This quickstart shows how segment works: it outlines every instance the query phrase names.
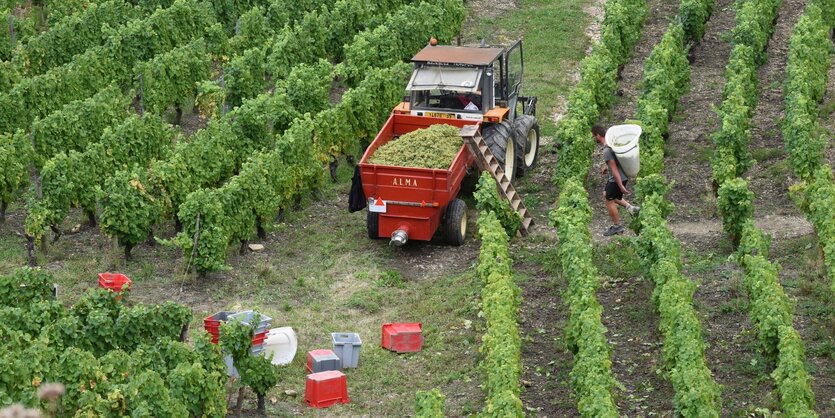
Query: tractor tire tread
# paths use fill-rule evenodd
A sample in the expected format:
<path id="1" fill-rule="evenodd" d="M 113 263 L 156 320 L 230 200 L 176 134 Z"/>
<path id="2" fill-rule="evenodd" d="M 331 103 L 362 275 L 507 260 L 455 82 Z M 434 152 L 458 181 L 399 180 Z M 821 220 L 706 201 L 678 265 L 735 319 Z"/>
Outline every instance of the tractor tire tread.
<path id="1" fill-rule="evenodd" d="M 492 124 L 484 128 L 482 133 L 484 141 L 501 166 L 504 167 L 507 146 L 512 134 L 512 126 L 510 122 L 506 120 L 502 121 L 504 122 Z M 516 173 L 505 173 L 512 182 L 515 179 Z"/>

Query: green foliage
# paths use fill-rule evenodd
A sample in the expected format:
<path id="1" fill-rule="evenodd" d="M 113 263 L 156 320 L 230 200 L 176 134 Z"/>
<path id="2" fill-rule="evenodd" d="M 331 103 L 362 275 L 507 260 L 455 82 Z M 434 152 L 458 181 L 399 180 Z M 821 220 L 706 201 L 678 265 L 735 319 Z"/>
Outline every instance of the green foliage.
<path id="1" fill-rule="evenodd" d="M 229 321 L 221 324 L 220 333 L 220 344 L 224 352 L 230 354 L 241 378 L 241 384 L 248 386 L 260 397 L 264 396 L 268 390 L 275 386 L 279 379 L 279 369 L 271 363 L 270 359 L 259 355 L 252 355 L 251 350 L 251 341 L 254 335 L 255 325 L 261 320 L 256 318 L 252 320 L 252 326 L 247 326 L 237 321 Z"/>
<path id="2" fill-rule="evenodd" d="M 242 51 L 263 45 L 267 43 L 273 34 L 273 30 L 269 23 L 265 8 L 261 6 L 256 6 L 241 15 L 238 21 L 236 35 L 229 40 L 229 49 L 233 51 Z"/>
<path id="3" fill-rule="evenodd" d="M 604 5 L 604 18 L 602 26 L 602 43 L 594 47 L 591 54 L 582 60 L 580 66 L 580 81 L 569 94 L 567 106 L 567 114 L 557 127 L 557 137 L 562 146 L 560 153 L 560 162 L 557 167 L 556 180 L 559 184 L 571 178 L 584 179 L 591 164 L 591 156 L 596 145 L 590 134 L 590 130 L 598 118 L 600 113 L 610 107 L 615 93 L 617 72 L 619 67 L 627 62 L 640 34 L 640 29 L 646 17 L 648 10 L 645 2 L 634 0 L 611 0 Z"/>
<path id="4" fill-rule="evenodd" d="M 33 303 L 47 300 L 51 296 L 52 288 L 51 277 L 43 270 L 25 267 L 14 270 L 11 274 L 0 276 L 0 302 L 3 306 L 24 308 Z"/>
<path id="5" fill-rule="evenodd" d="M 755 195 L 748 188 L 748 182 L 738 177 L 723 183 L 719 186 L 717 205 L 720 213 L 723 219 L 723 226 L 725 231 L 728 235 L 735 246 L 739 244 L 745 221 L 753 217 L 754 209 L 753 199 Z"/>
<path id="6" fill-rule="evenodd" d="M 817 169 L 812 179 L 792 187 L 791 195 L 813 225 L 818 236 L 818 240 L 824 257 L 824 263 L 832 284 L 832 289 L 835 293 L 835 205 L 835 183 L 831 169 L 826 164 Z"/>
<path id="7" fill-rule="evenodd" d="M 32 157 L 31 140 L 20 130 L 14 133 L 0 134 L 0 202 L 8 204 L 14 200 L 15 193 L 25 185 L 28 179 L 28 167 Z"/>
<path id="8" fill-rule="evenodd" d="M 754 53 L 755 61 L 760 65 L 764 63 L 766 59 L 765 48 L 773 31 L 778 9 L 782 0 L 744 0 L 737 3 L 736 24 L 732 32 L 735 45 L 741 44 L 749 46 Z"/>
<path id="9" fill-rule="evenodd" d="M 319 11 L 313 11 L 306 14 L 292 26 L 286 26 L 277 32 L 273 39 L 270 52 L 267 61 L 267 71 L 273 78 L 278 79 L 286 77 L 291 69 L 298 64 L 313 64 L 325 55 L 326 34 L 328 33 L 328 17 Z"/>
<path id="10" fill-rule="evenodd" d="M 663 172 L 663 135 L 667 133 L 669 120 L 675 112 L 679 98 L 689 89 L 690 75 L 690 67 L 687 58 L 683 26 L 679 23 L 673 23 L 657 46 L 653 49 L 644 66 L 643 92 L 638 101 L 636 118 L 640 121 L 644 132 L 641 154 L 641 176 Z"/>
<path id="11" fill-rule="evenodd" d="M 699 319 L 692 303 L 695 284 L 681 275 L 680 244 L 670 231 L 663 216 L 663 195 L 654 194 L 645 197 L 640 215 L 641 229 L 639 244 L 642 264 L 655 285 L 653 297 L 661 317 L 659 328 L 664 336 L 664 355 L 668 376 L 675 391 L 673 404 L 681 416 L 719 417 L 721 411 L 720 386 L 714 381 L 706 364 L 704 355 L 705 345 Z"/>
<path id="12" fill-rule="evenodd" d="M 145 109 L 151 112 L 159 114 L 165 111 L 172 105 L 179 107 L 196 95 L 196 83 L 210 77 L 212 60 L 207 50 L 206 42 L 201 38 L 181 47 L 177 48 L 155 57 L 149 61 L 141 63 L 133 70 L 138 76 L 138 81 L 135 86 L 142 95 L 142 101 Z"/>
<path id="13" fill-rule="evenodd" d="M 492 175 L 489 172 L 485 171 L 481 173 L 478 184 L 474 193 L 474 197 L 476 201 L 476 206 L 479 213 L 485 212 L 492 212 L 501 223 L 508 237 L 514 237 L 521 225 L 522 219 L 521 215 L 511 208 L 509 201 L 500 197 L 498 190 L 498 186 Z"/>
<path id="14" fill-rule="evenodd" d="M 517 324 L 518 310 L 521 303 L 520 291 L 514 282 L 512 276 L 507 234 L 493 212 L 481 212 L 477 221 L 482 241 L 479 259 L 478 274 L 484 286 L 481 299 L 487 330 L 482 339 L 482 345 L 479 350 L 483 354 L 482 367 L 486 375 L 483 386 L 487 396 L 486 404 L 480 415 L 486 417 L 524 417 L 520 395 L 519 381 L 521 374 L 521 341 Z"/>
<path id="15" fill-rule="evenodd" d="M 28 40 L 11 60 L 22 75 L 31 76 L 41 74 L 51 69 L 67 63 L 75 56 L 82 53 L 89 48 L 101 45 L 106 41 L 108 34 L 107 28 L 117 27 L 139 16 L 139 10 L 127 2 L 111 0 L 97 4 L 93 3 L 81 12 L 61 20 L 41 34 Z"/>
<path id="16" fill-rule="evenodd" d="M 52 113 L 43 119 L 36 120 L 32 126 L 32 139 L 34 146 L 36 167 L 40 168 L 48 160 L 60 152 L 69 152 L 70 150 L 83 151 L 89 143 L 97 141 L 101 136 L 105 128 L 117 123 L 126 117 L 130 99 L 127 95 L 122 94 L 119 88 L 114 85 L 110 85 L 89 99 L 77 101 L 65 105 L 61 111 Z"/>
<path id="17" fill-rule="evenodd" d="M 35 35 L 36 31 L 36 27 L 35 14 L 29 14 L 27 18 L 22 18 L 11 12 L 11 7 L 7 8 L 0 5 L 0 35 L 0 61 L 9 61 L 14 55 L 16 46 L 27 41 L 27 40 Z M 12 43 L 10 28 L 10 16 L 11 18 L 11 25 L 14 29 L 15 37 L 15 44 Z"/>
<path id="18" fill-rule="evenodd" d="M 418 391 L 416 395 L 415 406 L 415 418 L 444 418 L 445 416 L 444 409 L 445 397 L 438 388 L 430 391 Z"/>
<path id="19" fill-rule="evenodd" d="M 393 12 L 377 27 L 363 31 L 356 36 L 352 44 L 346 45 L 343 72 L 352 86 L 362 80 L 369 69 L 387 67 L 409 59 L 433 37 L 441 43 L 449 42 L 458 32 L 466 13 L 461 0 L 434 0 L 432 1 L 406 5 Z"/>
<path id="20" fill-rule="evenodd" d="M 379 147 L 369 158 L 369 163 L 383 165 L 422 168 L 442 170 L 448 170 L 456 156 L 463 146 L 463 141 L 459 133 L 459 128 L 444 124 L 438 124 L 413 131 L 393 139 Z"/>
<path id="21" fill-rule="evenodd" d="M 783 126 L 783 134 L 790 160 L 796 174 L 803 179 L 809 179 L 818 167 L 823 164 L 823 154 L 826 144 L 826 138 L 818 135 L 817 123 L 818 109 L 817 103 L 822 100 L 826 87 L 827 72 L 831 64 L 829 57 L 831 45 L 827 38 L 830 27 L 824 19 L 821 9 L 811 3 L 796 25 L 790 41 L 788 62 L 786 70 L 785 100 L 786 106 L 786 116 Z"/>
<path id="22" fill-rule="evenodd" d="M 300 114 L 309 113 L 314 114 L 328 108 L 330 104 L 330 94 L 333 78 L 331 65 L 325 58 L 312 65 L 300 64 L 292 68 L 287 78 L 285 86 L 287 97 L 292 107 Z"/>
<path id="23" fill-rule="evenodd" d="M 647 3 L 639 0 L 612 0 L 604 3 L 604 19 L 601 27 L 602 43 L 613 54 L 613 60 L 618 66 L 623 65 L 628 61 L 634 47 L 640 38 L 641 28 L 649 12 Z"/>
<path id="24" fill-rule="evenodd" d="M 402 63 L 386 68 L 375 68 L 368 71 L 365 78 L 358 86 L 347 91 L 338 105 L 316 115 L 314 119 L 315 124 L 314 139 L 318 154 L 323 157 L 323 162 L 331 155 L 339 155 L 358 152 L 371 142 L 395 105 L 402 99 L 403 88 L 411 72 L 411 65 Z"/>
<path id="25" fill-rule="evenodd" d="M 30 407 L 41 407 L 36 391 L 45 382 L 62 382 L 67 392 L 61 400 L 64 414 L 78 416 L 202 416 L 219 418 L 225 416 L 225 368 L 216 347 L 207 349 L 205 338 L 197 341 L 197 349 L 193 350 L 183 343 L 172 341 L 193 317 L 188 307 L 172 303 L 150 306 L 135 304 L 129 307 L 117 299 L 116 293 L 103 289 L 90 289 L 71 309 L 65 309 L 60 303 L 46 299 L 45 288 L 53 279 L 39 270 L 24 269 L 16 271 L 11 277 L 2 277 L 17 286 L 24 281 L 28 287 L 13 298 L 12 303 L 21 303 L 20 307 L 0 306 L 0 360 L 4 365 L 4 372 L 0 382 L 0 406 L 20 402 Z"/>
<path id="26" fill-rule="evenodd" d="M 680 4 L 679 17 L 682 23 L 686 38 L 686 43 L 691 44 L 698 43 L 702 38 L 705 32 L 707 20 L 709 19 L 715 5 L 715 0 L 682 0 Z"/>
<path id="27" fill-rule="evenodd" d="M 815 227 L 824 257 L 824 262 L 831 282 L 832 291 L 835 292 L 835 199 L 835 184 L 831 168 L 824 159 L 824 152 L 828 139 L 825 135 L 819 135 L 818 114 L 818 103 L 823 99 L 826 86 L 827 74 L 832 62 L 829 57 L 831 45 L 828 36 L 835 20 L 835 14 L 832 10 L 832 1 L 821 0 L 808 5 L 805 13 L 797 23 L 790 40 L 785 90 L 786 116 L 783 125 L 783 134 L 794 171 L 804 182 L 793 188 L 792 195 Z"/>
<path id="28" fill-rule="evenodd" d="M 89 97 L 114 82 L 125 86 L 132 80 L 132 70 L 137 63 L 150 59 L 201 37 L 205 38 L 210 49 L 225 42 L 224 35 L 209 11 L 200 0 L 177 0 L 169 8 L 159 9 L 146 18 L 133 20 L 109 33 L 107 42 L 103 45 L 90 48 L 67 63 L 36 76 L 20 80 L 11 90 L 0 94 L 0 132 L 27 127 L 36 118 L 41 118 L 71 102 Z"/>
<path id="29" fill-rule="evenodd" d="M 803 346 L 799 334 L 790 326 L 780 326 L 779 331 L 779 356 L 777 368 L 772 372 L 772 376 L 776 382 L 780 393 L 782 412 L 788 416 L 813 418 L 817 416 L 813 408 L 815 403 L 811 385 L 811 379 L 805 365 L 805 358 Z"/>
<path id="30" fill-rule="evenodd" d="M 550 213 L 549 218 L 559 237 L 558 258 L 563 273 L 568 279 L 568 290 L 564 298 L 569 308 L 569 318 L 566 334 L 568 348 L 574 353 L 574 365 L 570 373 L 571 385 L 578 397 L 578 409 L 582 417 L 619 417 L 613 391 L 617 383 L 612 373 L 611 347 L 606 338 L 606 330 L 601 319 L 603 308 L 596 299 L 595 292 L 599 284 L 599 275 L 592 262 L 593 250 L 589 228 L 591 213 L 587 194 L 581 183 L 575 179 L 568 179 L 563 185 L 560 195 L 558 208 Z"/>
<path id="31" fill-rule="evenodd" d="M 146 187 L 148 180 L 144 172 L 137 170 L 130 171 L 119 171 L 106 181 L 104 187 L 105 196 L 102 205 L 104 209 L 101 214 L 101 228 L 108 234 L 116 237 L 121 245 L 131 247 L 144 241 L 148 236 L 154 223 L 158 218 L 162 209 L 160 203 Z"/>
<path id="32" fill-rule="evenodd" d="M 266 51 L 262 48 L 254 47 L 243 52 L 243 53 L 232 58 L 223 68 L 224 81 L 226 86 L 226 96 L 229 100 L 229 104 L 233 106 L 239 105 L 243 99 L 247 98 L 254 97 L 264 90 L 266 73 L 265 64 Z"/>

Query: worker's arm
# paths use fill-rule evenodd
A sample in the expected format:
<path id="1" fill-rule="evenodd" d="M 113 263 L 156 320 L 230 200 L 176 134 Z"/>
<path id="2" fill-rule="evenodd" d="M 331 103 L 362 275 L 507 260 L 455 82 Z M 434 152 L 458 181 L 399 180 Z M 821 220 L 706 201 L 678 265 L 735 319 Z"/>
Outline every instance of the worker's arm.
<path id="1" fill-rule="evenodd" d="M 607 162 L 610 172 L 612 173 L 619 188 L 625 195 L 630 193 L 628 189 L 624 186 L 615 162 L 614 160 L 608 160 Z"/>

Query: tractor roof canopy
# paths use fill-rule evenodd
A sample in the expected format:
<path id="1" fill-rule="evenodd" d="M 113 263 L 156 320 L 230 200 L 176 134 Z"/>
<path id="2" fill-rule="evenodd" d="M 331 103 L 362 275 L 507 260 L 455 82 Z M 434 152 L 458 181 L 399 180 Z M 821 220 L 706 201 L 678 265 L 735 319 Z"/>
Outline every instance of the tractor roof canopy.
<path id="1" fill-rule="evenodd" d="M 430 45 L 425 47 L 413 57 L 412 62 L 417 63 L 424 63 L 438 65 L 461 66 L 487 66 L 494 62 L 504 52 L 504 48 L 443 46 L 439 45 L 433 46 Z"/>

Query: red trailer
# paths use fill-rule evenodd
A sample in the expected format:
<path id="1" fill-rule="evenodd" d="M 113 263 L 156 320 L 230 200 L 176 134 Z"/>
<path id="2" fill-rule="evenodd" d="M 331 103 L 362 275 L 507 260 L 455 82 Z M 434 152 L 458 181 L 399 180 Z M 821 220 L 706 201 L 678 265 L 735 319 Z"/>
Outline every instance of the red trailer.
<path id="1" fill-rule="evenodd" d="M 393 244 L 402 246 L 408 239 L 429 241 L 440 226 L 444 225 L 448 242 L 454 245 L 461 245 L 466 235 L 467 220 L 466 205 L 458 196 L 462 181 L 470 168 L 474 165 L 474 158 L 464 142 L 447 170 L 402 167 L 370 164 L 368 160 L 380 146 L 401 135 L 436 124 L 446 124 L 461 128 L 470 125 L 479 130 L 482 121 L 416 116 L 394 112 L 363 155 L 359 165 L 364 193 L 368 199 L 367 227 L 369 238 L 390 238 Z"/>

